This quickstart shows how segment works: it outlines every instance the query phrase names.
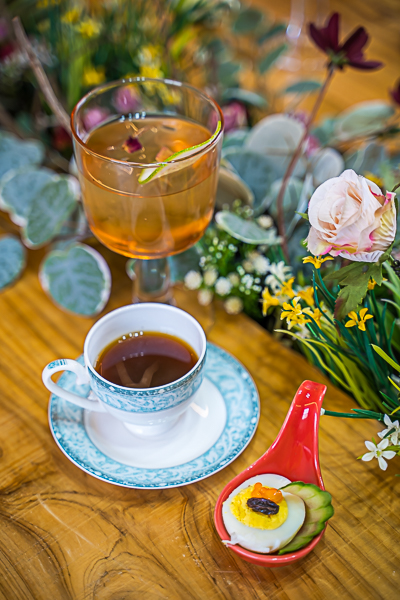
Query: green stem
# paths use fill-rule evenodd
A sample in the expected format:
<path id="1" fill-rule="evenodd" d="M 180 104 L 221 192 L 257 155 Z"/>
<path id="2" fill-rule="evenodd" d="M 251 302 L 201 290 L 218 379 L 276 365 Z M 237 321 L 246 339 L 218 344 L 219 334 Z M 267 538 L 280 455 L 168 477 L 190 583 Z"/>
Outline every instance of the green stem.
<path id="1" fill-rule="evenodd" d="M 384 415 L 380 413 L 373 412 L 372 411 L 370 415 L 365 414 L 361 414 L 345 413 L 331 411 L 325 410 L 324 415 L 328 415 L 329 416 L 346 418 L 365 419 L 372 419 L 377 420 L 383 422 Z"/>

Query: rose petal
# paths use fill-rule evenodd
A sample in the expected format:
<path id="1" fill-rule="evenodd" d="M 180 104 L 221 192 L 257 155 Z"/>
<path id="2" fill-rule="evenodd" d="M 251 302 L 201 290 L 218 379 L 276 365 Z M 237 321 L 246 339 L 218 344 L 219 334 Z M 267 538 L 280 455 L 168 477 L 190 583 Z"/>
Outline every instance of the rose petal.
<path id="1" fill-rule="evenodd" d="M 130 154 L 142 149 L 143 147 L 137 137 L 130 136 L 122 145 L 123 150 L 124 150 Z"/>

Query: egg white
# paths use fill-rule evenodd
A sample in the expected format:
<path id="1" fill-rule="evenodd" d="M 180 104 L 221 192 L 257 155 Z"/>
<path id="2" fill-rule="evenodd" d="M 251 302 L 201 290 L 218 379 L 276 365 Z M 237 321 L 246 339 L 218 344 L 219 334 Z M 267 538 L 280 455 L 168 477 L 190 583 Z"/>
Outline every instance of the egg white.
<path id="1" fill-rule="evenodd" d="M 230 544 L 238 544 L 247 549 L 261 553 L 272 553 L 286 545 L 292 540 L 303 524 L 305 517 L 305 506 L 303 500 L 297 496 L 281 490 L 282 494 L 288 505 L 288 516 L 285 522 L 279 527 L 273 530 L 266 530 L 247 526 L 239 521 L 231 512 L 230 505 L 233 498 L 242 490 L 258 482 L 267 487 L 272 487 L 278 489 L 292 482 L 290 480 L 282 476 L 274 474 L 266 474 L 250 478 L 243 483 L 234 490 L 223 504 L 222 509 L 222 514 L 225 526 L 231 537 Z"/>

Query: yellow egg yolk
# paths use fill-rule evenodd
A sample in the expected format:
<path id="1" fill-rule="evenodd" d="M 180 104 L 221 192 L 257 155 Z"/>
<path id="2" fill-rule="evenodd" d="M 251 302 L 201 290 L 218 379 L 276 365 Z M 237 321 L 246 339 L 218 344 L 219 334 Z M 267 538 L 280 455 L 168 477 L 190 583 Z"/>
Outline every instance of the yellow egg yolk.
<path id="1" fill-rule="evenodd" d="M 282 525 L 286 520 L 288 516 L 288 507 L 284 497 L 279 504 L 279 510 L 278 514 L 268 515 L 256 512 L 247 506 L 247 500 L 252 497 L 252 493 L 255 486 L 249 486 L 248 488 L 244 489 L 233 498 L 230 505 L 230 509 L 233 515 L 242 523 L 250 527 L 261 529 L 267 529 L 271 530 L 276 529 Z"/>

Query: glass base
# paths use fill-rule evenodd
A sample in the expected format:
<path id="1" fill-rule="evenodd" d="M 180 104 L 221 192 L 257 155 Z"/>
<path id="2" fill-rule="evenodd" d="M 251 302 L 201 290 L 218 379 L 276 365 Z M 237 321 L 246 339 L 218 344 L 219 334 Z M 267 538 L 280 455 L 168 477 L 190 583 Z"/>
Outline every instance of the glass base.
<path id="1" fill-rule="evenodd" d="M 147 302 L 154 302 L 175 305 L 170 280 L 170 269 L 167 257 L 163 258 L 144 260 L 133 260 L 128 262 L 127 267 L 127 272 L 133 283 L 133 296 L 132 303 Z"/>

